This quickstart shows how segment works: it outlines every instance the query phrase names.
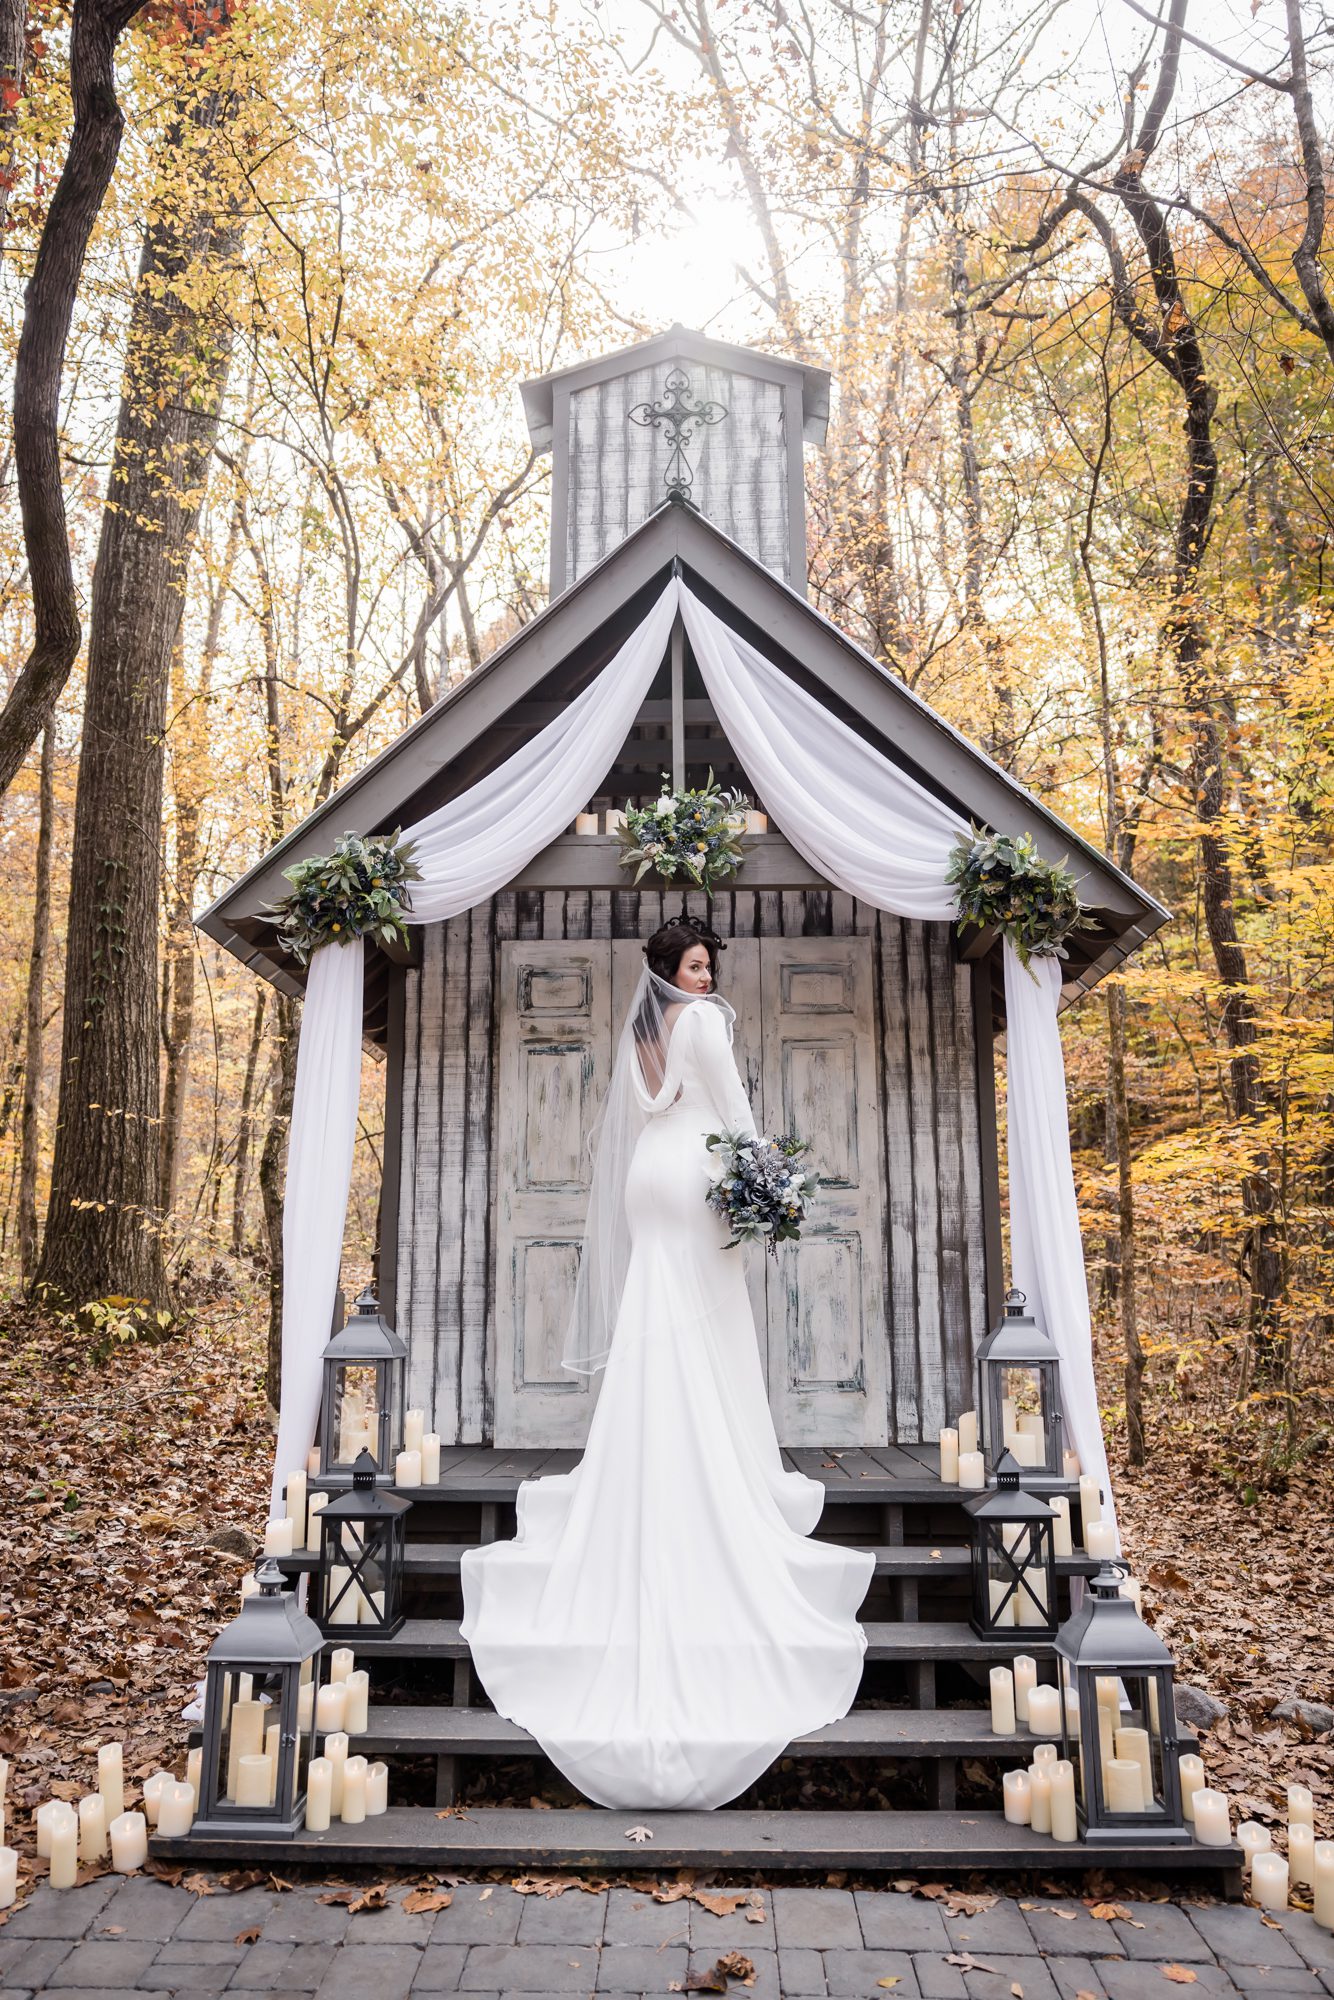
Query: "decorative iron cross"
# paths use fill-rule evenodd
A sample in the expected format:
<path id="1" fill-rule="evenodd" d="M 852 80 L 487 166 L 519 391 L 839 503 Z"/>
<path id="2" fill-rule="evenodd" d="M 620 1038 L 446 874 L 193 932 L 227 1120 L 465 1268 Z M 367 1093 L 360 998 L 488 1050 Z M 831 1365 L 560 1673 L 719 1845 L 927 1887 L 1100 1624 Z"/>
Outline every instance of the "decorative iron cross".
<path id="1" fill-rule="evenodd" d="M 673 367 L 666 377 L 663 397 L 657 401 L 640 403 L 629 412 L 629 420 L 642 426 L 671 431 L 671 449 L 664 481 L 669 493 L 687 498 L 694 474 L 685 456 L 686 445 L 692 444 L 701 427 L 721 422 L 729 414 L 725 406 L 709 400 L 689 400 L 691 385 L 689 375 L 679 367 Z"/>

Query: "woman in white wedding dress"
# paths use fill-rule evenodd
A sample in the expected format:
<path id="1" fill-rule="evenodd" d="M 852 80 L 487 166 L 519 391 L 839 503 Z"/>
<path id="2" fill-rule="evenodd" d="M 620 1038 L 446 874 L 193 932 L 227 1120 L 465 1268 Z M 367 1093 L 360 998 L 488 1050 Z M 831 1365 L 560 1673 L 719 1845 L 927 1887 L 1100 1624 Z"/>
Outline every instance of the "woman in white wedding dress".
<path id="1" fill-rule="evenodd" d="M 873 1574 L 873 1554 L 808 1539 L 824 1505 L 822 1484 L 783 1467 L 769 1408 L 742 1258 L 707 1200 L 710 1132 L 756 1130 L 731 1049 L 732 1009 L 714 992 L 721 941 L 696 920 L 683 919 L 656 933 L 622 1032 L 600 1130 L 576 1300 L 564 1361 L 576 1373 L 606 1367 L 582 1459 L 572 1471 L 524 1481 L 517 1491 L 517 1537 L 464 1551 L 462 1635 L 496 1711 L 526 1728 L 561 1771 L 591 1800 L 621 1808 L 710 1808 L 737 1797 L 798 1736 L 845 1716 L 858 1690 L 867 1638 L 856 1616 Z"/>

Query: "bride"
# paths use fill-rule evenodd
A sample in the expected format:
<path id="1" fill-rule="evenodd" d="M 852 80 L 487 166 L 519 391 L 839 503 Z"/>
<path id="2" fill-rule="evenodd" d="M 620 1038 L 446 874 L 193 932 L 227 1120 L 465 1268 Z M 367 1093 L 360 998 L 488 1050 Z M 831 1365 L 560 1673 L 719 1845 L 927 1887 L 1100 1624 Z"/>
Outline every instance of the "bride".
<path id="1" fill-rule="evenodd" d="M 872 1578 L 874 1555 L 808 1539 L 823 1507 L 823 1485 L 783 1466 L 770 1413 L 742 1259 L 706 1198 L 711 1165 L 705 1136 L 725 1129 L 754 1134 L 753 1115 L 730 1049 L 735 1011 L 715 992 L 722 941 L 699 920 L 682 917 L 649 939 L 601 1115 L 583 1250 L 562 1365 L 578 1375 L 606 1367 L 582 1459 L 570 1472 L 528 1480 L 517 1488 L 517 1535 L 462 1554 L 463 1636 L 496 1712 L 525 1728 L 586 1797 L 616 1808 L 713 1808 L 738 1796 L 798 1736 L 845 1716 L 858 1690 L 867 1637 L 855 1616 Z"/>

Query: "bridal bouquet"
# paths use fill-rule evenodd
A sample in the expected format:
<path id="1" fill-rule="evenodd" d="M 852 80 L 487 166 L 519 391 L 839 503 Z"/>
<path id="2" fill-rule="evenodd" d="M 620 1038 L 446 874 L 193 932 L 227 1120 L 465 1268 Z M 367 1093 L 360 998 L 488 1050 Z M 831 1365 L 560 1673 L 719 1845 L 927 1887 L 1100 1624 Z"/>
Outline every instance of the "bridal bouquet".
<path id="1" fill-rule="evenodd" d="M 731 1227 L 731 1246 L 762 1239 L 771 1254 L 781 1241 L 796 1241 L 820 1177 L 814 1171 L 796 1164 L 808 1146 L 794 1136 L 753 1137 L 728 1132 L 707 1135 L 706 1144 L 721 1171 L 710 1170 L 711 1185 L 705 1201 Z"/>

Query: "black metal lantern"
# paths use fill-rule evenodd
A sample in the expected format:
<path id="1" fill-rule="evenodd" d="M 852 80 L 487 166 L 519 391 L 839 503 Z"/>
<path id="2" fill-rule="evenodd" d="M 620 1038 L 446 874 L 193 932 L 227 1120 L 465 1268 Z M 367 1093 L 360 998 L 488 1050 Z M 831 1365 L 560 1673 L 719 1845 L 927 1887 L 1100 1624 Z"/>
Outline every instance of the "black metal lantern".
<path id="1" fill-rule="evenodd" d="M 1083 1837 L 1090 1842 L 1143 1841 L 1177 1842 L 1191 1838 L 1182 1810 L 1172 1664 L 1167 1647 L 1140 1618 L 1133 1602 L 1120 1594 L 1127 1565 L 1108 1561 L 1090 1581 L 1079 1610 L 1060 1628 L 1055 1642 L 1062 1690 L 1062 1754 L 1074 1764 L 1078 1816 Z"/>
<path id="2" fill-rule="evenodd" d="M 994 1475 L 1003 1451 L 1010 1450 L 1025 1471 L 1060 1478 L 1064 1471 L 1059 1359 L 1053 1341 L 1024 1310 L 1025 1294 L 1012 1288 L 1006 1295 L 1002 1318 L 980 1346 L 977 1355 L 977 1404 L 981 1446 L 988 1475 Z M 1016 1446 L 1016 1439 L 1027 1436 L 1034 1440 L 1035 1450 Z"/>
<path id="3" fill-rule="evenodd" d="M 406 1516 L 412 1502 L 377 1487 L 375 1461 L 364 1449 L 353 1468 L 353 1487 L 330 1501 L 319 1514 L 321 1533 L 320 1565 L 316 1585 L 315 1616 L 325 1637 L 333 1637 L 355 1624 L 365 1637 L 390 1637 L 401 1628 Z"/>
<path id="4" fill-rule="evenodd" d="M 316 1624 L 301 1611 L 276 1562 L 270 1558 L 260 1564 L 257 1592 L 244 1599 L 238 1616 L 220 1633 L 209 1652 L 206 1673 L 199 1802 L 192 1834 L 212 1836 L 240 1831 L 257 1838 L 291 1838 L 303 1824 L 322 1636 Z"/>
<path id="5" fill-rule="evenodd" d="M 392 1482 L 395 1458 L 402 1442 L 407 1355 L 406 1344 L 382 1316 L 374 1289 L 365 1289 L 343 1328 L 331 1338 L 324 1351 L 320 1436 L 320 1467 L 323 1477 L 348 1478 L 361 1451 L 370 1452 L 382 1483 Z"/>
<path id="6" fill-rule="evenodd" d="M 1020 1626 L 1034 1637 L 1054 1637 L 1057 1628 L 1053 1509 L 1021 1485 L 1021 1468 L 1010 1453 L 1003 1451 L 997 1466 L 997 1486 L 964 1504 L 973 1521 L 972 1560 L 972 1629 L 986 1639 Z"/>

